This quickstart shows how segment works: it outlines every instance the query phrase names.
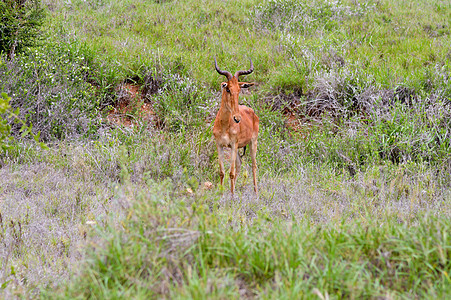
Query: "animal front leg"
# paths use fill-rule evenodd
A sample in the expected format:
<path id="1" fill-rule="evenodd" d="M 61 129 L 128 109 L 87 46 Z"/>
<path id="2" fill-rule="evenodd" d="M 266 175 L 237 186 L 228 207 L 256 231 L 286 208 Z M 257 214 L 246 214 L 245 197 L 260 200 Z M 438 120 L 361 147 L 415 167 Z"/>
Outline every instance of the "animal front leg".
<path id="1" fill-rule="evenodd" d="M 237 177 L 239 176 L 240 172 L 240 170 L 242 162 L 241 157 L 239 153 L 237 153 L 236 160 L 236 164 L 235 162 L 236 168 L 235 185 L 236 186 Z"/>
<path id="2" fill-rule="evenodd" d="M 222 146 L 218 145 L 217 144 L 218 156 L 219 163 L 219 167 L 220 183 L 222 187 L 223 185 L 225 173 L 224 168 L 224 162 L 223 164 L 224 158 L 224 150 Z"/>
<path id="3" fill-rule="evenodd" d="M 231 163 L 230 161 L 231 166 L 230 175 L 231 187 L 231 191 L 232 195 L 234 193 L 236 177 L 236 164 L 238 148 L 238 143 L 236 142 L 232 144 L 231 151 Z"/>

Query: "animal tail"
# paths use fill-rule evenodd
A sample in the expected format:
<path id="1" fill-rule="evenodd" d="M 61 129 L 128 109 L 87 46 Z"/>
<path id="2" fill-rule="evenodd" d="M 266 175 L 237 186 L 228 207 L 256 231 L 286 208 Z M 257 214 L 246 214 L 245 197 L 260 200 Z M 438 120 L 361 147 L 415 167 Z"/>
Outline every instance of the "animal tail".
<path id="1" fill-rule="evenodd" d="M 244 146 L 243 149 L 243 154 L 239 156 L 242 158 L 245 154 L 246 150 L 246 146 Z"/>

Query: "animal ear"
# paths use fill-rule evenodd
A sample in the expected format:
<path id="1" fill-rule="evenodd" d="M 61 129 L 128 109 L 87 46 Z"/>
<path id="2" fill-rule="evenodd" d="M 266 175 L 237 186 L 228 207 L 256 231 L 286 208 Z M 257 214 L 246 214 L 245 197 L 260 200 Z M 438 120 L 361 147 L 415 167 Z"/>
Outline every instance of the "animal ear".
<path id="1" fill-rule="evenodd" d="M 255 83 L 240 82 L 239 84 L 241 88 L 247 88 L 254 85 Z"/>
<path id="2" fill-rule="evenodd" d="M 222 88 L 225 88 L 229 85 L 225 82 L 222 82 L 221 84 Z"/>

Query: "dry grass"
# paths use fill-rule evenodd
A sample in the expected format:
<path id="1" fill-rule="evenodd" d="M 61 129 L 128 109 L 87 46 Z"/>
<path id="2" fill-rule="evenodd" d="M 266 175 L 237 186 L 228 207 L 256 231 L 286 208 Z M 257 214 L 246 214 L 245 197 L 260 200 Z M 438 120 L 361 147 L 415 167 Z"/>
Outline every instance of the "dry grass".
<path id="1" fill-rule="evenodd" d="M 0 225 L 1 243 L 0 248 L 2 296 L 9 299 L 12 295 L 38 295 L 40 289 L 47 287 L 51 288 L 67 280 L 74 270 L 85 257 L 87 244 L 91 237 L 98 236 L 98 231 L 120 215 L 122 209 L 119 203 L 113 199 L 113 190 L 106 184 L 99 184 L 88 172 L 82 161 L 77 160 L 77 150 L 75 150 L 66 168 L 61 168 L 49 162 L 32 162 L 25 164 L 5 164 L 0 170 L 0 210 L 1 218 Z"/>
<path id="2" fill-rule="evenodd" d="M 64 143 L 36 153 L 32 148 L 23 149 L 22 161 L 5 160 L 0 171 L 0 202 L 2 237 L 1 252 L 3 296 L 22 295 L 37 295 L 41 290 L 63 285 L 73 273 L 83 277 L 92 260 L 91 248 L 100 256 L 99 264 L 106 256 L 114 268 L 126 267 L 123 260 L 130 260 L 130 269 L 120 271 L 130 286 L 126 293 L 141 293 L 140 287 L 147 286 L 139 274 L 146 267 L 165 274 L 152 289 L 153 294 L 168 295 L 179 289 L 192 288 L 186 276 L 188 266 L 199 260 L 190 254 L 186 259 L 181 253 L 190 253 L 204 237 L 205 232 L 218 229 L 250 235 L 250 240 L 256 238 L 252 232 L 259 227 L 267 234 L 271 234 L 271 228 L 297 228 L 297 224 L 307 222 L 313 228 L 359 224 L 387 226 L 420 226 L 425 218 L 447 219 L 451 216 L 451 195 L 449 187 L 436 170 L 412 165 L 374 166 L 350 176 L 347 171 L 310 163 L 298 164 L 297 148 L 275 148 L 270 156 L 273 161 L 293 166 L 292 170 L 276 175 L 268 166 L 259 169 L 260 198 L 255 198 L 250 177 L 251 170 L 246 157 L 238 183 L 235 197 L 219 188 L 213 146 L 198 147 L 202 134 L 189 137 L 162 133 L 131 133 L 107 135 L 95 143 L 82 144 Z M 242 294 L 256 295 L 251 282 L 231 280 L 224 288 L 239 286 Z M 219 270 L 210 270 L 213 282 L 225 277 L 231 279 L 235 276 Z M 117 292 L 104 287 L 93 294 L 111 297 Z M 138 241 L 146 243 L 144 248 L 124 250 L 124 246 Z M 202 187 L 205 180 L 213 181 L 214 188 L 210 190 Z M 152 252 L 165 262 L 157 262 L 147 256 Z M 134 265 L 136 259 L 145 259 L 146 266 Z M 90 263 L 78 269 L 86 258 Z M 221 235 L 228 244 L 229 235 Z M 114 278 L 117 274 L 108 272 L 108 277 Z M 194 193 L 185 192 L 189 186 Z"/>

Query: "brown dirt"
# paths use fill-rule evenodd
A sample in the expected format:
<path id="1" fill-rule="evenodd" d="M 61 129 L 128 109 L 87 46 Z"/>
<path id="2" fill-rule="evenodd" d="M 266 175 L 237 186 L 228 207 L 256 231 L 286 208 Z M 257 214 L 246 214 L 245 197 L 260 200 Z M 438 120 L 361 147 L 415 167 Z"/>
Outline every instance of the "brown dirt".
<path id="1" fill-rule="evenodd" d="M 284 116 L 286 118 L 285 122 L 285 126 L 291 133 L 295 133 L 304 138 L 308 137 L 311 125 L 307 118 L 303 114 L 300 109 L 302 92 L 300 89 L 290 94 L 280 93 L 276 95 L 266 97 L 265 102 L 270 106 L 272 110 L 276 111 L 280 111 Z"/>
<path id="2" fill-rule="evenodd" d="M 159 125 L 159 120 L 154 111 L 151 104 L 143 96 L 141 92 L 141 86 L 130 83 L 125 83 L 120 85 L 117 89 L 118 100 L 115 106 L 108 112 L 107 120 L 113 124 L 120 125 L 127 127 L 132 127 L 137 125 L 141 122 L 151 123 L 154 125 Z"/>
<path id="3" fill-rule="evenodd" d="M 296 133 L 300 136 L 304 138 L 308 138 L 309 134 L 309 130 L 311 126 L 309 122 L 303 122 L 302 118 L 300 118 L 293 112 L 286 112 L 284 111 L 283 113 L 286 118 L 285 126 L 289 129 Z"/>

